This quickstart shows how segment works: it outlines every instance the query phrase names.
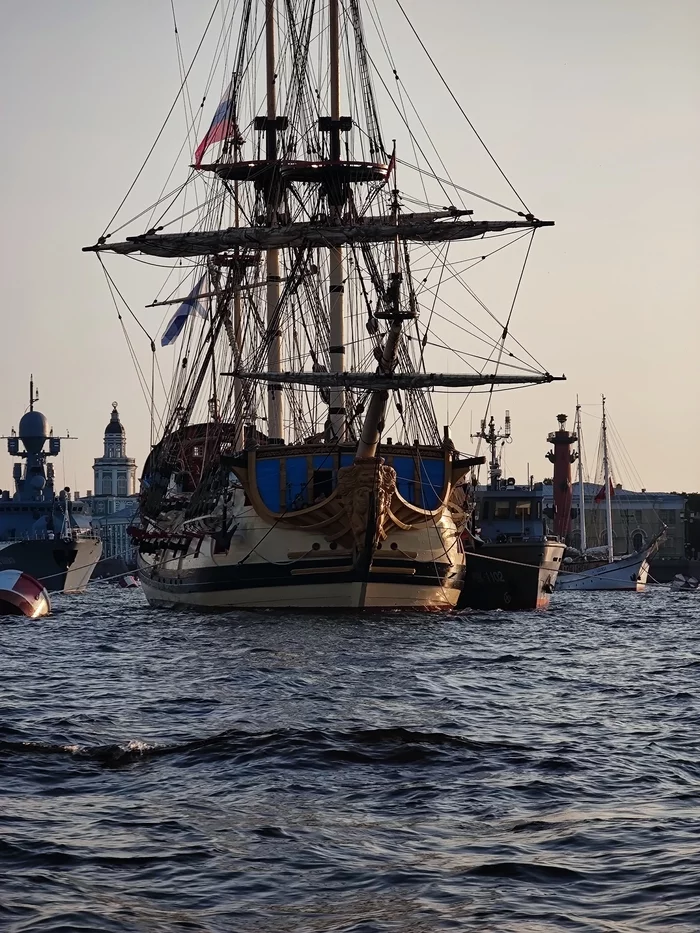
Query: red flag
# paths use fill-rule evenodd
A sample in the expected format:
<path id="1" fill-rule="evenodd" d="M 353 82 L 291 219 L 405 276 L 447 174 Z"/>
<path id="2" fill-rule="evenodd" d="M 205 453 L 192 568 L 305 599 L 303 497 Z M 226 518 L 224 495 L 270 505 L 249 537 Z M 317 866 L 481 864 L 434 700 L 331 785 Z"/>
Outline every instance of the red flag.
<path id="1" fill-rule="evenodd" d="M 599 503 L 605 499 L 605 487 L 604 484 L 596 495 L 594 499 L 594 503 Z M 615 491 L 613 484 L 612 479 L 609 479 L 610 497 L 614 497 Z"/>
<path id="2" fill-rule="evenodd" d="M 229 138 L 235 138 L 239 136 L 238 129 L 232 115 L 234 84 L 232 80 L 224 97 L 218 107 L 208 131 L 197 148 L 194 157 L 194 167 L 199 168 L 206 150 L 211 145 Z"/>

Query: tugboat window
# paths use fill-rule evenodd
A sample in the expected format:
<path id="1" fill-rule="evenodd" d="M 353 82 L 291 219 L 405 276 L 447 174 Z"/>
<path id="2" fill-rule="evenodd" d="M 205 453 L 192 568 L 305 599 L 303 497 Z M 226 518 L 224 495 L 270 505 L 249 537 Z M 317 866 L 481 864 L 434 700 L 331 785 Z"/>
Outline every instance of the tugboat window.
<path id="1" fill-rule="evenodd" d="M 532 508 L 531 510 L 532 504 L 530 500 L 526 500 L 516 502 L 515 513 L 518 518 L 524 517 L 528 519 L 531 515 Z"/>
<path id="2" fill-rule="evenodd" d="M 496 501 L 494 508 L 494 519 L 506 519 L 510 517 L 510 501 L 506 500 L 504 501 Z"/>

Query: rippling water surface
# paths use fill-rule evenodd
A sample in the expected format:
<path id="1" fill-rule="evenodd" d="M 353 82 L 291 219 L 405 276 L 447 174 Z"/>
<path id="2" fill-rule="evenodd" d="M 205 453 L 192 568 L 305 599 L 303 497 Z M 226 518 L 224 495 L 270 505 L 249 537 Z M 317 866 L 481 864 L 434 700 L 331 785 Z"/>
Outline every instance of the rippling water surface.
<path id="1" fill-rule="evenodd" d="M 473 613 L 447 618 L 387 614 L 364 619 L 252 614 L 201 616 L 148 609 L 140 592 L 96 588 L 84 597 L 58 600 L 53 618 L 38 622 L 4 619 L 0 624 L 0 929 L 11 931 L 149 931 L 380 933 L 391 931 L 700 931 L 700 709 L 700 595 L 657 590 L 644 594 L 560 594 L 547 613 Z"/>

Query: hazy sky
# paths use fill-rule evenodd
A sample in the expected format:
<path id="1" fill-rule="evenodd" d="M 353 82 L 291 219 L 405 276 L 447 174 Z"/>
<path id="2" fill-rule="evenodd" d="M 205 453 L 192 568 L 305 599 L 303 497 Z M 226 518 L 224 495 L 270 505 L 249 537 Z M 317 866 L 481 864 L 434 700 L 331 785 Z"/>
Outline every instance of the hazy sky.
<path id="1" fill-rule="evenodd" d="M 689 491 L 700 487 L 697 363 L 700 352 L 699 190 L 700 132 L 700 2 L 696 0 L 435 0 L 402 2 L 472 120 L 536 215 L 556 220 L 555 228 L 539 232 L 514 317 L 515 334 L 554 373 L 567 373 L 567 382 L 497 396 L 495 412 L 510 408 L 515 439 L 508 451 L 508 473 L 546 475 L 546 436 L 560 410 L 573 415 L 576 393 L 586 406 L 589 449 L 598 431 L 593 418 L 601 391 L 646 488 Z M 148 410 L 98 263 L 79 249 L 95 241 L 127 189 L 177 91 L 179 80 L 169 0 L 26 0 L 22 3 L 0 0 L 0 101 L 3 144 L 0 153 L 1 248 L 3 291 L 0 433 L 7 434 L 27 407 L 29 373 L 33 372 L 41 394 L 40 406 L 57 432 L 77 435 L 57 464 L 58 480 L 82 491 L 92 487 L 92 457 L 99 455 L 112 401 L 117 399 L 128 434 L 129 453 L 142 465 L 149 443 Z M 512 204 L 506 185 L 466 134 L 464 123 L 406 28 L 394 0 L 376 0 L 404 81 L 429 124 L 454 176 L 467 186 Z M 213 4 L 204 0 L 175 0 L 185 58 L 189 60 Z M 469 449 L 470 416 L 476 424 L 482 414 L 482 399 L 457 422 L 454 433 L 459 448 Z M 152 300 L 155 280 L 129 279 L 129 297 L 138 309 Z M 9 486 L 12 460 L 0 452 L 0 488 Z M 128 330 L 145 364 L 149 349 L 132 322 Z M 162 170 L 133 211 L 156 200 Z M 109 268 L 119 281 L 119 257 L 112 258 Z M 185 152 L 177 179 L 183 179 L 190 153 Z M 389 138 L 393 114 L 383 114 Z M 157 167 L 169 170 L 173 151 Z M 173 354 L 162 359 L 167 373 Z M 149 319 L 156 331 L 161 317 Z"/>

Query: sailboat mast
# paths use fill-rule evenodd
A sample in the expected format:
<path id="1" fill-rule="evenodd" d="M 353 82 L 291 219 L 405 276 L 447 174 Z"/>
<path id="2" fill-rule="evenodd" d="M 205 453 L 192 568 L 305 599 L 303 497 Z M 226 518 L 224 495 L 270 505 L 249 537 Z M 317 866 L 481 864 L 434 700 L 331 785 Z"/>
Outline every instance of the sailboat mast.
<path id="1" fill-rule="evenodd" d="M 605 397 L 602 395 L 602 432 L 603 454 L 603 465 L 605 489 L 606 529 L 606 536 L 608 552 L 608 563 L 612 562 L 614 557 L 613 550 L 613 532 L 611 502 L 610 489 L 610 475 L 608 451 L 607 438 L 607 428 L 605 406 Z"/>
<path id="2" fill-rule="evenodd" d="M 577 396 L 575 433 L 576 432 L 578 439 L 578 475 L 579 509 L 580 535 L 580 551 L 585 552 L 587 548 L 586 531 L 585 502 L 585 497 L 583 481 L 583 459 L 581 417 L 581 408 Z"/>
<path id="3" fill-rule="evenodd" d="M 276 47 L 275 25 L 276 0 L 266 0 L 266 19 L 265 23 L 266 41 L 267 123 L 266 130 L 266 156 L 269 161 L 277 161 Z M 267 253 L 266 265 L 267 279 L 267 327 L 270 334 L 268 352 L 268 367 L 271 372 L 281 372 L 281 331 L 277 319 L 280 294 L 280 262 L 278 249 L 269 249 Z M 268 438 L 270 443 L 280 443 L 284 440 L 283 429 L 283 402 L 282 385 L 271 383 L 268 386 Z M 272 227 L 277 225 L 277 203 L 275 193 L 277 186 L 274 182 L 268 195 L 268 222 Z"/>
<path id="4" fill-rule="evenodd" d="M 344 259 L 342 247 L 333 245 L 329 249 L 330 363 L 331 372 L 345 371 L 345 358 Z M 340 54 L 339 0 L 329 0 L 329 39 L 331 115 L 330 150 L 331 163 L 340 161 Z M 331 390 L 329 401 L 329 416 L 332 438 L 340 442 L 345 441 L 346 425 L 346 395 L 344 387 Z M 332 208 L 333 222 L 340 223 L 340 206 L 336 204 Z"/>

